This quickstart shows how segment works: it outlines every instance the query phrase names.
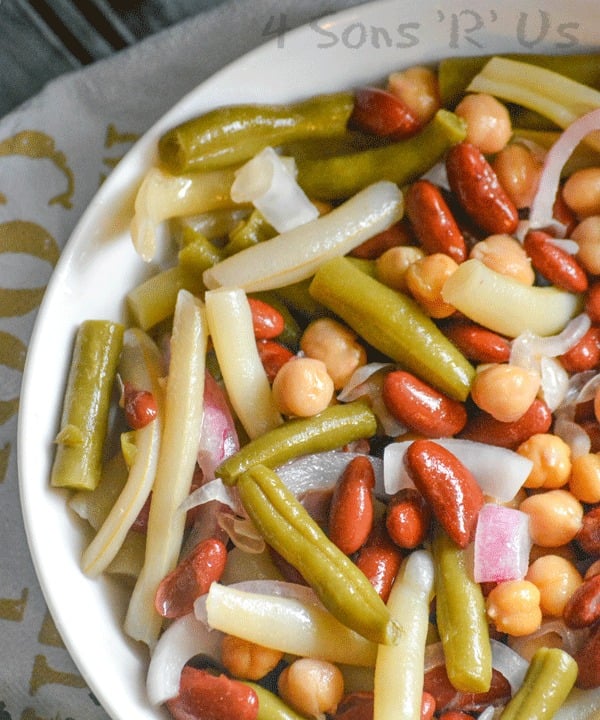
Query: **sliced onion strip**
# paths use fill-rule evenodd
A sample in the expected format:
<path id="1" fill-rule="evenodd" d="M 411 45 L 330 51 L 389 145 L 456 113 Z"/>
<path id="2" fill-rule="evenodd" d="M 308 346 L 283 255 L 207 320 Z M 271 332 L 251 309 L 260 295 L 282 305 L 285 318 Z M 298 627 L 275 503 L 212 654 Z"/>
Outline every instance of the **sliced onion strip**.
<path id="1" fill-rule="evenodd" d="M 564 232 L 564 227 L 553 219 L 553 209 L 559 185 L 562 170 L 566 162 L 579 143 L 591 132 L 600 129 L 600 109 L 596 109 L 580 117 L 569 125 L 567 129 L 562 132 L 559 138 L 549 150 L 545 158 L 537 190 L 531 205 L 529 220 L 529 227 L 533 229 L 553 227 L 560 232 Z"/>
<path id="2" fill-rule="evenodd" d="M 215 662 L 219 662 L 220 658 L 223 634 L 216 631 L 211 631 L 205 622 L 197 619 L 193 612 L 174 621 L 161 636 L 153 651 L 149 665 L 146 683 L 149 701 L 154 705 L 159 705 L 178 694 L 181 674 L 184 665 L 193 657 L 197 655 L 204 655 L 212 658 Z"/>

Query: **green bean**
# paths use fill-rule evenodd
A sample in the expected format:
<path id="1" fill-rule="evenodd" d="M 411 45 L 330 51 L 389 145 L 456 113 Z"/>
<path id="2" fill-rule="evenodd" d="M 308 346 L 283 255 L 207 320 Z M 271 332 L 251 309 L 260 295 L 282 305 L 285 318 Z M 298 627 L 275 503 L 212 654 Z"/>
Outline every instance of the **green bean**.
<path id="1" fill-rule="evenodd" d="M 224 251 L 200 233 L 188 226 L 182 229 L 181 238 L 182 247 L 178 254 L 178 264 L 184 272 L 188 272 L 191 276 L 200 277 L 206 268 L 211 267 L 222 260 L 224 256 Z"/>
<path id="2" fill-rule="evenodd" d="M 232 230 L 229 235 L 229 240 L 224 249 L 227 256 L 234 254 L 257 243 L 274 237 L 277 233 L 273 227 L 267 222 L 262 214 L 257 210 L 253 210 L 249 217 Z"/>
<path id="3" fill-rule="evenodd" d="M 508 54 L 500 56 L 515 60 L 520 60 L 549 69 L 586 85 L 600 89 L 600 54 L 591 53 L 574 55 L 516 54 Z M 451 57 L 441 60 L 438 67 L 438 80 L 442 105 L 452 107 L 461 99 L 468 85 L 492 56 L 488 55 L 471 57 Z"/>
<path id="4" fill-rule="evenodd" d="M 339 257 L 324 263 L 316 273 L 310 286 L 310 292 L 313 297 L 340 317 L 372 346 L 452 397 L 461 400 L 466 400 L 475 370 L 461 353 L 448 340 L 434 323 L 411 298 L 386 286 L 363 272 L 347 258 Z"/>
<path id="5" fill-rule="evenodd" d="M 484 600 L 480 585 L 474 581 L 469 573 L 465 551 L 457 546 L 439 526 L 435 531 L 432 546 L 435 569 L 436 607 L 438 629 L 444 652 L 448 677 L 455 688 L 460 691 L 477 693 L 489 691 L 492 675 L 492 655 Z"/>
<path id="6" fill-rule="evenodd" d="M 313 319 L 328 313 L 325 307 L 314 299 L 309 292 L 309 288 L 312 278 L 307 279 L 276 289 L 277 293 L 291 310 L 307 318 Z"/>
<path id="7" fill-rule="evenodd" d="M 574 685 L 578 670 L 576 661 L 563 649 L 543 647 L 537 650 L 533 656 L 526 674 L 523 684 L 509 702 L 500 716 L 500 720 L 518 720 L 526 718 L 530 720 L 551 720 L 566 699 Z"/>
<path id="8" fill-rule="evenodd" d="M 51 484 L 55 487 L 92 490 L 96 488 L 100 480 L 104 445 L 108 430 L 110 402 L 123 340 L 124 328 L 121 324 L 103 320 L 87 320 L 78 327 L 65 393 L 59 433 L 56 438 L 57 447 L 51 474 Z"/>
<path id="9" fill-rule="evenodd" d="M 387 607 L 363 572 L 329 538 L 273 470 L 259 464 L 253 466 L 239 477 L 237 487 L 242 502 L 252 521 L 270 546 L 296 568 L 313 589 L 325 607 L 342 623 L 373 642 L 384 644 L 392 644 L 398 639 L 399 627 L 392 619 Z"/>
<path id="10" fill-rule="evenodd" d="M 335 157 L 298 161 L 298 182 L 309 197 L 324 200 L 336 200 L 349 197 L 372 183 L 382 180 L 388 180 L 400 185 L 409 183 L 430 169 L 443 155 L 449 147 L 464 140 L 466 133 L 466 126 L 462 119 L 447 110 L 441 109 L 420 133 L 409 138 L 389 145 Z"/>
<path id="11" fill-rule="evenodd" d="M 243 682 L 249 686 L 256 692 L 258 699 L 258 713 L 255 720 L 306 720 L 306 717 L 297 713 L 291 708 L 278 696 L 264 687 L 256 683 L 245 680 Z"/>
<path id="12" fill-rule="evenodd" d="M 333 137 L 345 134 L 348 120 L 353 110 L 353 95 L 348 92 L 339 92 L 315 97 L 295 103 L 278 105 L 250 104 L 221 107 L 185 122 L 166 132 L 159 140 L 159 158 L 168 170 L 176 174 L 198 170 L 212 170 L 244 162 L 268 145 L 276 145 L 304 138 Z"/>
<path id="13" fill-rule="evenodd" d="M 225 460 L 216 470 L 216 475 L 222 479 L 225 484 L 234 485 L 240 474 L 259 463 L 274 468 L 300 455 L 340 448 L 351 441 L 373 436 L 377 428 L 377 421 L 373 412 L 364 402 L 356 401 L 351 403 L 331 406 L 314 417 L 293 419 L 269 431 L 249 442 L 236 453 Z"/>

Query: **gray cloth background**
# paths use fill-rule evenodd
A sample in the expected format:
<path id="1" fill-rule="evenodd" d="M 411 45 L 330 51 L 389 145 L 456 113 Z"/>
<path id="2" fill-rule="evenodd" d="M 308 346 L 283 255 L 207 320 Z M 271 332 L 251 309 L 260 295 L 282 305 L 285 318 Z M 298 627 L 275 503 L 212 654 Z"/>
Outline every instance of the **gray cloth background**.
<path id="1" fill-rule="evenodd" d="M 37 309 L 18 302 L 19 287 L 44 289 L 54 260 L 48 246 L 58 253 L 102 180 L 134 140 L 182 96 L 221 67 L 272 37 L 270 30 L 283 24 L 289 29 L 337 10 L 360 4 L 357 0 L 223 0 L 217 3 L 202 2 L 203 11 L 137 43 L 132 35 L 130 47 L 115 53 L 101 47 L 106 57 L 82 69 L 65 72 L 78 64 L 60 47 L 45 46 L 41 35 L 37 67 L 48 64 L 35 82 L 60 75 L 0 120 L 0 548 L 0 720 L 106 720 L 106 714 L 91 695 L 60 640 L 47 611 L 29 555 L 20 511 L 16 458 L 17 411 L 23 361 Z M 25 64 L 18 37 L 30 37 L 35 28 L 28 27 L 27 2 L 0 2 L 0 47 L 3 56 L 1 92 L 5 109 L 30 93 L 35 57 L 30 56 Z M 44 262 L 20 245 L 18 229 L 50 235 Z M 73 172 L 73 191 L 67 201 L 58 202 L 52 184 L 64 189 L 64 175 L 56 171 L 64 161 Z M 23 137 L 43 139 L 37 160 L 26 157 L 33 149 L 18 144 Z M 162 6 L 190 14 L 194 4 L 166 3 Z M 114 128 L 115 137 L 107 135 L 107 126 Z M 166 18 L 155 16 L 157 26 Z"/>

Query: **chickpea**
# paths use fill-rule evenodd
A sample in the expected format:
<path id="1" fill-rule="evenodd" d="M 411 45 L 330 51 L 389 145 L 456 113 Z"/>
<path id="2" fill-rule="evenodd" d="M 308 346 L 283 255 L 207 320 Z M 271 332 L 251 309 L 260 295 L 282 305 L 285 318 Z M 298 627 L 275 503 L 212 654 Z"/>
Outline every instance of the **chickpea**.
<path id="1" fill-rule="evenodd" d="M 283 652 L 262 646 L 238 637 L 230 635 L 225 635 L 222 644 L 222 655 L 221 659 L 224 666 L 233 676 L 244 679 L 253 680 L 258 680 L 264 677 L 276 667 L 283 657 Z"/>
<path id="2" fill-rule="evenodd" d="M 600 453 L 587 453 L 575 458 L 572 463 L 571 476 L 569 482 L 569 490 L 580 502 L 585 503 L 594 504 L 600 502 Z"/>
<path id="3" fill-rule="evenodd" d="M 576 171 L 568 177 L 563 187 L 562 196 L 565 202 L 578 218 L 583 218 L 598 214 L 600 214 L 600 167 L 588 167 Z"/>
<path id="4" fill-rule="evenodd" d="M 559 437 L 550 433 L 539 433 L 533 435 L 516 449 L 519 454 L 533 462 L 533 467 L 524 484 L 526 488 L 543 488 L 550 489 L 562 487 L 568 482 L 571 471 L 571 453 L 570 446 Z"/>
<path id="5" fill-rule="evenodd" d="M 339 668 L 328 661 L 306 658 L 300 658 L 291 663 L 280 675 L 278 679 L 278 689 L 281 696 L 287 703 L 300 713 L 310 717 L 317 717 L 334 713 L 344 694 L 344 681 L 343 676 Z"/>
<path id="6" fill-rule="evenodd" d="M 561 617 L 567 601 L 583 581 L 581 575 L 573 563 L 558 555 L 550 554 L 540 557 L 531 564 L 525 578 L 536 585 L 540 592 L 540 605 L 543 615 L 555 617 Z"/>
<path id="7" fill-rule="evenodd" d="M 576 257 L 587 272 L 594 275 L 600 274 L 600 214 L 596 214 L 588 217 L 581 221 L 574 229 L 571 234 L 571 239 L 577 242 L 579 249 Z"/>
<path id="8" fill-rule="evenodd" d="M 476 146 L 485 154 L 497 153 L 506 146 L 512 134 L 512 126 L 510 116 L 505 105 L 491 95 L 484 93 L 466 95 L 455 109 L 455 113 L 467 123 L 466 141 Z"/>
<path id="9" fill-rule="evenodd" d="M 455 308 L 442 299 L 442 290 L 446 280 L 458 269 L 458 264 L 449 256 L 443 253 L 432 253 L 413 263 L 406 271 L 405 278 L 407 289 L 415 299 L 431 317 L 439 319 L 448 317 L 455 313 Z"/>
<path id="10" fill-rule="evenodd" d="M 521 244 L 513 236 L 502 234 L 490 235 L 484 240 L 477 242 L 470 251 L 470 258 L 478 259 L 494 271 L 513 278 L 526 285 L 532 285 L 536 277 L 530 260 Z"/>
<path id="11" fill-rule="evenodd" d="M 354 372 L 360 367 L 366 364 L 367 358 L 366 350 L 358 341 L 357 335 L 346 326 L 331 318 L 319 318 L 308 325 L 300 340 L 300 347 L 306 356 L 322 361 L 325 365 L 334 385 L 334 389 L 340 390 L 346 384 Z"/>
<path id="12" fill-rule="evenodd" d="M 400 72 L 393 72 L 388 78 L 388 91 L 401 99 L 406 105 L 423 124 L 431 119 L 440 106 L 439 89 L 436 75 L 431 69 L 420 66 L 415 66 Z"/>
<path id="13" fill-rule="evenodd" d="M 513 143 L 502 149 L 493 160 L 492 165 L 500 183 L 518 209 L 530 207 L 538 185 L 542 165 L 528 148 L 519 143 Z"/>
<path id="14" fill-rule="evenodd" d="M 272 386 L 273 400 L 282 414 L 290 416 L 310 417 L 324 410 L 330 403 L 333 397 L 334 389 L 333 381 L 329 375 L 325 364 L 321 360 L 305 357 L 299 357 L 289 361 L 280 368 L 275 377 Z"/>
<path id="15" fill-rule="evenodd" d="M 486 598 L 486 609 L 488 617 L 499 632 L 506 633 L 513 636 L 521 636 L 530 634 L 539 628 L 542 618 L 542 613 L 540 607 L 540 593 L 537 587 L 532 582 L 523 579 L 501 582 L 493 588 Z"/>
<path id="16" fill-rule="evenodd" d="M 471 385 L 471 398 L 477 406 L 501 422 L 510 422 L 518 420 L 527 410 L 535 399 L 540 386 L 540 377 L 536 372 L 514 365 L 510 365 L 506 363 L 492 363 L 479 367 Z"/>
<path id="17" fill-rule="evenodd" d="M 407 289 L 405 276 L 408 269 L 413 263 L 423 258 L 425 254 L 421 249 L 414 246 L 398 246 L 389 249 L 382 253 L 377 259 L 375 263 L 375 273 L 378 280 L 387 286 L 401 292 Z"/>
<path id="18" fill-rule="evenodd" d="M 534 543 L 543 547 L 559 547 L 568 543 L 573 539 L 582 526 L 583 508 L 580 502 L 569 492 L 563 489 L 557 489 L 531 495 L 521 503 L 519 509 L 529 515 L 530 521 L 530 534 Z"/>

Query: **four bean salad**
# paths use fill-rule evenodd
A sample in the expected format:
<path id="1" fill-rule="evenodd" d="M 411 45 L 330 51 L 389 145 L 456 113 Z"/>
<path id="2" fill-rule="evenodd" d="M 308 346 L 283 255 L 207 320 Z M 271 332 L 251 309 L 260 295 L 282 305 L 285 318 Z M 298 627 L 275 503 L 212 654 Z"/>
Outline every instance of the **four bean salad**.
<path id="1" fill-rule="evenodd" d="M 89 522 L 94 536 L 81 557 L 82 571 L 92 578 L 106 572 L 125 578 L 132 588 L 123 632 L 149 649 L 147 697 L 177 720 L 290 720 L 307 717 L 334 720 L 586 719 L 599 707 L 600 667 L 600 64 L 597 56 L 496 56 L 443 60 L 391 73 L 385 83 L 311 97 L 284 105 L 248 104 L 216 108 L 164 132 L 158 143 L 158 162 L 145 175 L 137 193 L 130 236 L 142 262 L 155 263 L 156 272 L 126 295 L 127 319 L 120 323 L 96 317 L 81 323 L 75 340 L 50 483 L 69 490 L 69 506 Z"/>

